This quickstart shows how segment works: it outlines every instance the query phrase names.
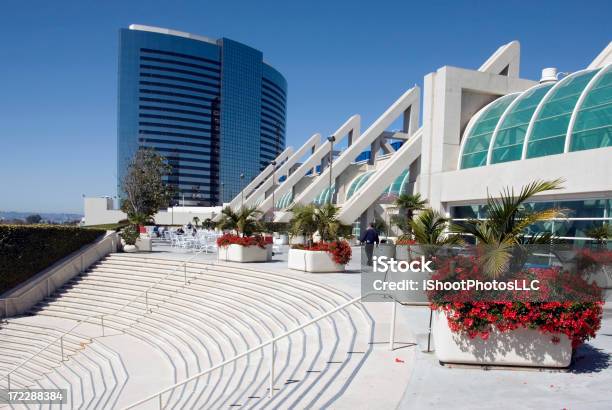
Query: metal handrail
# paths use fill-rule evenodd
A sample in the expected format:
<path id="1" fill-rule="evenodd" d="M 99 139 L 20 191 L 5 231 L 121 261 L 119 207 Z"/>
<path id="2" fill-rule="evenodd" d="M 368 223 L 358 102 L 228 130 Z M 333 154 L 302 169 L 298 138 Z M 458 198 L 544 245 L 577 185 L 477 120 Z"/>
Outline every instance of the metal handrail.
<path id="1" fill-rule="evenodd" d="M 82 319 L 69 329 L 43 347 L 34 354 L 17 365 L 7 373 L 0 377 L 0 382 L 4 380 L 8 380 L 8 388 L 10 391 L 10 376 L 16 371 L 59 341 L 61 346 L 61 361 L 64 361 L 63 346 L 63 338 L 69 335 L 79 326 L 84 323 L 88 323 L 90 319 L 95 318 L 100 320 L 103 336 L 104 334 L 104 316 L 116 315 L 136 300 L 140 299 L 144 294 L 147 301 L 148 292 L 175 272 L 180 267 L 185 267 L 185 285 L 187 282 L 186 272 L 187 264 L 189 263 L 197 256 L 206 250 L 205 248 L 199 250 L 182 263 L 174 267 L 175 268 L 163 277 L 120 307 L 115 312 L 100 315 L 92 314 Z M 148 306 L 146 310 L 148 312 Z"/>
<path id="2" fill-rule="evenodd" d="M 271 356 L 269 382 L 269 390 L 268 395 L 271 399 L 274 393 L 274 361 L 275 343 L 279 340 L 289 336 L 323 319 L 360 301 L 366 297 L 375 294 L 383 294 L 380 292 L 370 292 L 353 299 L 327 312 L 316 317 L 293 329 L 276 336 L 271 339 L 243 352 L 208 369 L 187 378 L 186 379 L 125 407 L 123 410 L 131 409 L 148 402 L 156 398 L 158 399 L 159 409 L 163 409 L 162 400 L 162 395 L 177 388 L 242 358 L 250 354 L 263 349 L 270 345 L 270 352 Z M 394 299 L 390 327 L 390 348 L 393 349 L 395 326 L 395 310 L 396 304 Z"/>

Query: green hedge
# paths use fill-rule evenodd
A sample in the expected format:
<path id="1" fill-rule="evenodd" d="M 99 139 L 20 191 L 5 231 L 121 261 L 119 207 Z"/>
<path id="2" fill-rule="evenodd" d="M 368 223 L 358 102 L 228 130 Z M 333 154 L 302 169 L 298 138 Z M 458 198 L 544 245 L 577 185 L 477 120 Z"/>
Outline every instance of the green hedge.
<path id="1" fill-rule="evenodd" d="M 0 294 L 20 284 L 69 254 L 94 241 L 107 231 L 101 229 L 86 229 L 75 227 L 51 225 L 0 225 Z"/>

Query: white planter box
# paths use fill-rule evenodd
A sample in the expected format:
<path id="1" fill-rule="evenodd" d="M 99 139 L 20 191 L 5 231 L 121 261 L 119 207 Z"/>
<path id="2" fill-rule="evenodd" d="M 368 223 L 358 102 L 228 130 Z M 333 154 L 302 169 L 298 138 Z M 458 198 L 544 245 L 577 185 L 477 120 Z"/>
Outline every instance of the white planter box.
<path id="1" fill-rule="evenodd" d="M 290 249 L 288 257 L 288 268 L 308 272 L 344 272 L 345 265 L 335 263 L 331 254 L 325 251 L 312 251 L 297 249 Z"/>
<path id="2" fill-rule="evenodd" d="M 131 245 L 125 244 L 123 247 L 123 251 L 127 253 L 133 253 L 138 252 L 138 247 L 135 245 Z"/>
<path id="3" fill-rule="evenodd" d="M 136 245 L 139 251 L 146 252 L 151 252 L 152 250 L 152 242 L 151 238 L 147 237 L 141 237 L 136 240 Z"/>
<path id="4" fill-rule="evenodd" d="M 237 262 L 265 262 L 271 260 L 272 253 L 272 249 L 271 245 L 267 245 L 264 249 L 257 246 L 250 246 L 246 247 L 236 244 L 232 244 L 226 247 L 218 247 L 218 256 L 219 260 Z"/>
<path id="5" fill-rule="evenodd" d="M 449 328 L 445 312 L 437 310 L 434 314 L 433 334 L 436 355 L 440 362 L 482 365 L 502 365 L 536 367 L 564 368 L 570 365 L 572 354 L 571 341 L 565 334 L 540 333 L 537 329 L 520 328 L 502 333 L 493 328 L 488 339 L 484 341 L 478 336 L 471 340 L 465 333 L 453 333 Z M 561 340 L 555 345 L 552 341 L 554 335 Z"/>

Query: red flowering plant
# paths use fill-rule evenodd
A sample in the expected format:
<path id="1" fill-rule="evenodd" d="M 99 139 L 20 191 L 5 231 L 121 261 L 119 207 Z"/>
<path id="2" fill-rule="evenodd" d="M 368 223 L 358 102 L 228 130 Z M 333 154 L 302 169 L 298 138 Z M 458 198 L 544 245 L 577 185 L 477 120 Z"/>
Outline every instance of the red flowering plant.
<path id="1" fill-rule="evenodd" d="M 258 234 L 263 230 L 263 224 L 256 218 L 262 213 L 254 207 L 245 207 L 235 211 L 228 207 L 222 210 L 221 219 L 217 225 L 218 228 L 227 232 L 216 240 L 219 247 L 226 247 L 233 244 L 244 246 L 257 246 L 263 248 L 272 243 L 272 238 Z"/>
<path id="2" fill-rule="evenodd" d="M 350 260 L 352 255 L 352 251 L 349 243 L 340 237 L 348 237 L 351 231 L 351 227 L 343 224 L 337 219 L 339 208 L 330 203 L 322 205 L 309 204 L 305 206 L 301 205 L 297 205 L 292 209 L 293 213 L 293 217 L 290 224 L 290 232 L 292 236 L 301 236 L 305 238 L 305 244 L 292 246 L 293 249 L 299 249 L 311 251 L 322 251 L 329 252 L 336 263 L 343 265 L 347 264 Z M 320 241 L 314 242 L 315 233 L 319 235 Z"/>
<path id="3" fill-rule="evenodd" d="M 226 247 L 230 245 L 234 244 L 246 247 L 253 246 L 257 246 L 264 249 L 267 245 L 272 243 L 272 237 L 268 236 L 255 235 L 253 236 L 240 236 L 230 233 L 226 233 L 217 239 L 217 245 L 220 247 Z"/>
<path id="4" fill-rule="evenodd" d="M 352 250 L 349 243 L 344 240 L 337 240 L 339 241 L 327 242 L 317 242 L 310 245 L 294 245 L 292 249 L 299 249 L 311 251 L 323 251 L 328 252 L 332 255 L 334 262 L 338 264 L 345 265 L 350 261 L 352 254 Z"/>
<path id="5" fill-rule="evenodd" d="M 574 348 L 595 335 L 601 324 L 603 299 L 601 289 L 598 284 L 589 280 L 589 274 L 594 269 L 594 264 L 585 264 L 567 255 L 580 255 L 581 252 L 555 249 L 556 237 L 550 232 L 537 230 L 538 223 L 565 215 L 565 211 L 560 209 L 538 209 L 527 203 L 534 195 L 561 188 L 561 180 L 548 181 L 535 181 L 525 186 L 517 193 L 512 189 L 504 189 L 497 198 L 488 197 L 484 218 L 457 223 L 452 227 L 455 232 L 475 240 L 476 246 L 470 249 L 462 248 L 461 254 L 438 252 L 434 255 L 437 271 L 431 278 L 442 286 L 428 291 L 428 296 L 433 308 L 443 310 L 446 314 L 450 329 L 456 332 L 464 332 L 470 337 L 488 338 L 493 329 L 503 332 L 519 328 L 537 329 L 541 332 L 551 334 L 553 342 L 559 342 L 557 334 L 565 334 L 572 342 Z M 451 287 L 471 280 L 483 285 L 479 288 Z M 519 284 L 523 288 L 509 288 L 509 283 Z"/>
<path id="6" fill-rule="evenodd" d="M 510 331 L 520 327 L 537 329 L 543 333 L 553 334 L 553 341 L 559 341 L 555 334 L 566 334 L 571 341 L 574 348 L 595 335 L 601 324 L 603 300 L 601 289 L 596 283 L 589 282 L 583 271 L 571 273 L 560 267 L 534 268 L 526 267 L 516 272 L 506 274 L 502 277 L 493 278 L 485 274 L 475 255 L 458 255 L 449 257 L 435 256 L 436 271 L 431 278 L 438 285 L 427 293 L 433 309 L 445 311 L 450 329 L 455 332 L 465 332 L 470 338 L 479 337 L 487 339 L 492 329 L 496 329 L 501 332 Z M 490 289 L 483 289 L 484 285 L 470 288 L 465 285 L 470 281 L 490 284 Z M 508 289 L 508 283 L 521 285 L 521 288 Z M 493 286 L 494 282 L 505 285 L 497 287 Z M 536 282 L 538 287 L 528 287 Z"/>

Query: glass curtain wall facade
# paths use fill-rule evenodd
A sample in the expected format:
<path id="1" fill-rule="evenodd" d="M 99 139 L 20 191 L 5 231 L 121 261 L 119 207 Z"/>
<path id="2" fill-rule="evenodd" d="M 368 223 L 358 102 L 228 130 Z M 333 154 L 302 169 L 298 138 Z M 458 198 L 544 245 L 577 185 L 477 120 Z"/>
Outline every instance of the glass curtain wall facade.
<path id="1" fill-rule="evenodd" d="M 563 209 L 566 214 L 565 217 L 548 220 L 528 228 L 527 233 L 534 232 L 551 232 L 560 240 L 566 243 L 581 245 L 594 243 L 587 232 L 592 229 L 607 224 L 612 224 L 612 198 L 594 198 L 592 199 L 553 201 L 540 201 L 526 204 L 526 208 L 531 211 L 536 211 L 553 208 Z M 486 219 L 486 205 L 464 205 L 450 207 L 451 218 L 456 222 L 472 219 Z M 612 248 L 612 242 L 608 242 L 608 246 Z"/>
<path id="2" fill-rule="evenodd" d="M 226 38 L 217 40 L 159 29 L 140 28 L 120 29 L 119 44 L 119 62 L 117 159 L 118 192 L 130 160 L 139 147 L 151 147 L 166 158 L 173 169 L 167 181 L 178 189 L 174 204 L 192 206 L 210 206 L 229 201 L 254 177 L 285 148 L 286 105 L 287 83 L 280 73 L 263 61 L 262 52 Z M 268 100 L 275 104 L 270 109 Z"/>

